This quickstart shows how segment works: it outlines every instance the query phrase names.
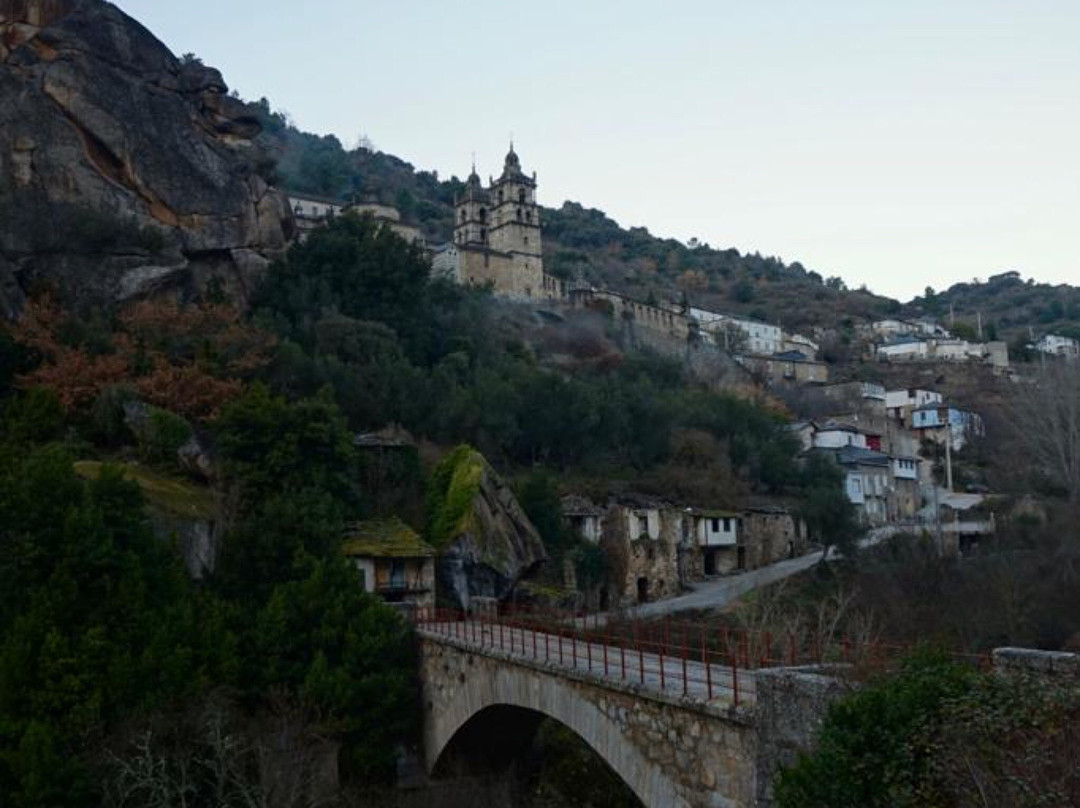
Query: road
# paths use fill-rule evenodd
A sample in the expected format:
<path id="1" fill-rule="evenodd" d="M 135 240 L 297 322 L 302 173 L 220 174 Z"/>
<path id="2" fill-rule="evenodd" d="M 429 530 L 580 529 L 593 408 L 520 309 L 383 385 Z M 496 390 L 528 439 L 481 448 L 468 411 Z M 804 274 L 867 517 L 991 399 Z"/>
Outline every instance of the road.
<path id="1" fill-rule="evenodd" d="M 692 592 L 676 597 L 635 606 L 624 611 L 625 616 L 647 618 L 684 611 L 723 608 L 754 589 L 768 585 L 808 569 L 821 560 L 822 551 L 813 553 L 740 574 L 722 577 L 696 584 Z M 860 543 L 860 547 L 868 547 L 878 543 L 895 534 L 911 528 L 896 525 L 872 529 Z M 599 621 L 603 624 L 603 615 Z"/>

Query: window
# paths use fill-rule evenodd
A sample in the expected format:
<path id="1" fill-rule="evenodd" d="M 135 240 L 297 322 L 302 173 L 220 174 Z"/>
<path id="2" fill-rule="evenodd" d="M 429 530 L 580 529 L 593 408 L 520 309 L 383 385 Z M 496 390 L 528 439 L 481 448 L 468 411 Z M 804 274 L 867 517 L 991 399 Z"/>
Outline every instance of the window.
<path id="1" fill-rule="evenodd" d="M 519 189 L 518 198 L 520 203 L 526 203 L 526 193 L 525 189 Z"/>
<path id="2" fill-rule="evenodd" d="M 479 210 L 479 219 L 481 223 L 486 223 L 487 219 L 487 212 L 485 208 L 481 207 Z"/>
<path id="3" fill-rule="evenodd" d="M 486 228 L 481 228 L 480 233 L 480 238 L 481 242 L 486 242 L 487 232 Z"/>
<path id="4" fill-rule="evenodd" d="M 466 212 L 463 208 L 460 213 L 460 221 L 463 222 L 466 220 Z"/>
<path id="5" fill-rule="evenodd" d="M 523 220 L 522 219 L 522 210 L 520 207 L 516 209 L 516 219 L 519 221 Z"/>
<path id="6" fill-rule="evenodd" d="M 731 532 L 731 518 L 724 518 L 724 532 Z"/>
<path id="7" fill-rule="evenodd" d="M 639 535 L 648 535 L 649 531 L 648 520 L 647 516 L 638 516 L 638 525 Z"/>
<path id="8" fill-rule="evenodd" d="M 711 521 L 711 530 L 714 532 L 719 532 L 720 528 L 720 520 L 717 518 L 712 518 Z"/>

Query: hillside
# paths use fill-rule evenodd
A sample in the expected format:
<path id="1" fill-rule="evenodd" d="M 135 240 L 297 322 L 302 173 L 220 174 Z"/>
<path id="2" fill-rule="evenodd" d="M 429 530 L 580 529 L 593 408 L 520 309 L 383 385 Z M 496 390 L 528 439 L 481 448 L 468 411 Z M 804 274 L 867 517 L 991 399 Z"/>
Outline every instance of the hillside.
<path id="1" fill-rule="evenodd" d="M 1040 283 L 1031 278 L 1024 280 L 1018 272 L 1011 271 L 992 276 L 987 280 L 958 283 L 943 291 L 917 298 L 905 306 L 905 313 L 937 317 L 963 333 L 976 333 L 980 314 L 985 337 L 1009 340 L 1015 352 L 1030 340 L 1032 332 L 1036 337 L 1047 332 L 1080 338 L 1080 288 L 1068 284 L 1055 285 Z"/>
<path id="2" fill-rule="evenodd" d="M 601 211 L 567 201 L 560 208 L 544 208 L 544 246 L 547 271 L 564 278 L 577 278 L 643 298 L 687 299 L 696 304 L 781 323 L 792 329 L 832 325 L 839 318 L 876 316 L 898 311 L 900 303 L 862 290 L 848 290 L 841 279 L 809 270 L 797 262 L 787 264 L 778 258 L 661 238 L 642 228 L 624 228 Z M 432 242 L 446 242 L 452 237 L 454 195 L 464 187 L 457 177 L 441 180 L 437 172 L 422 171 L 392 155 L 360 147 L 348 152 L 334 136 L 317 136 L 297 130 L 263 98 L 256 105 L 264 125 L 263 143 L 276 158 L 279 183 L 287 189 L 343 199 L 370 199 L 397 206 L 407 220 L 418 224 Z"/>

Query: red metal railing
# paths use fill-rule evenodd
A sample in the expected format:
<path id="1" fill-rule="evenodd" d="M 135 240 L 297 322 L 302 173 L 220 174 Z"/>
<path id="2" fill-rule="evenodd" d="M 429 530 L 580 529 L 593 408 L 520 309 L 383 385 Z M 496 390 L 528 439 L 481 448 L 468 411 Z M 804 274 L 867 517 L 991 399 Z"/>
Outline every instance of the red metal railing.
<path id="1" fill-rule="evenodd" d="M 500 615 L 467 614 L 457 610 L 423 609 L 413 614 L 419 629 L 475 647 L 667 693 L 708 700 L 725 700 L 737 705 L 755 701 L 755 669 L 836 663 L 858 672 L 886 669 L 913 650 L 909 646 L 860 641 L 845 637 L 827 639 L 815 634 L 778 634 L 729 627 L 717 622 L 684 620 L 666 617 L 651 621 L 604 619 L 597 615 L 580 615 L 520 608 L 506 608 Z M 956 658 L 989 667 L 989 656 L 955 654 Z"/>

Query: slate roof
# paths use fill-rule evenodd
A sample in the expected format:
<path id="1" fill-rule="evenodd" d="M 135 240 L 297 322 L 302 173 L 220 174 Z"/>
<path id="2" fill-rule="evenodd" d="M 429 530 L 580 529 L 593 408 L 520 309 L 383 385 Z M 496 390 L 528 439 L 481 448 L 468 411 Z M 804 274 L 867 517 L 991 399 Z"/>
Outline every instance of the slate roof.
<path id="1" fill-rule="evenodd" d="M 837 449 L 837 459 L 839 463 L 848 465 L 853 464 L 879 466 L 888 466 L 890 461 L 888 455 L 873 450 L 857 447 L 849 446 Z"/>

